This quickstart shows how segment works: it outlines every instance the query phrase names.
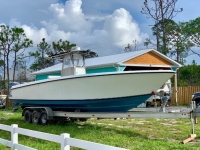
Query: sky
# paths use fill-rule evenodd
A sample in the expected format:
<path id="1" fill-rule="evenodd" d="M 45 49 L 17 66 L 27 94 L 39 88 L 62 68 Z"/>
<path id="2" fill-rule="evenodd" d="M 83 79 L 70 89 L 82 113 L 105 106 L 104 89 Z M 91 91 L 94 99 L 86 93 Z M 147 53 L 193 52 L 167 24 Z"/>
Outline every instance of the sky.
<path id="1" fill-rule="evenodd" d="M 155 40 L 152 34 L 151 28 L 154 23 L 154 20 L 149 19 L 143 14 L 141 14 L 141 8 L 143 5 L 144 0 L 67 0 L 33 0 L 35 1 L 19 0 L 15 1 L 11 0 L 0 0 L 0 24 L 5 24 L 11 27 L 15 27 L 15 26 L 23 28 L 28 38 L 32 39 L 34 44 L 32 48 L 27 49 L 27 51 L 36 51 L 36 45 L 42 41 L 44 37 L 49 44 L 60 39 L 67 40 L 78 45 L 83 49 L 90 49 L 96 51 L 101 56 L 122 53 L 127 44 L 132 44 L 134 39 L 138 41 L 138 50 L 147 48 L 143 46 L 144 39 L 148 38 Z M 183 8 L 183 12 L 177 14 L 174 19 L 176 22 L 181 21 L 187 21 L 199 17 L 200 11 L 198 7 L 200 3 L 199 0 L 178 0 L 177 5 L 176 3 L 177 8 Z M 192 60 L 195 60 L 200 66 L 200 57 L 196 55 L 191 55 L 186 58 L 187 64 L 191 64 Z M 200 53 L 199 48 L 193 48 L 196 52 Z"/>

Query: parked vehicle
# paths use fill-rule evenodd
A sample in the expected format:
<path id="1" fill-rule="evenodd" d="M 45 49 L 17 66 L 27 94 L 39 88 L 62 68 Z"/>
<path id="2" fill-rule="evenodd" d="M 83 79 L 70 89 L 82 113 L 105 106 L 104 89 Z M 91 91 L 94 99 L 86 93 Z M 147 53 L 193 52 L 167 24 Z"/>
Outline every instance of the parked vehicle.
<path id="1" fill-rule="evenodd" d="M 200 108 L 200 92 L 195 92 L 197 93 L 193 93 L 192 96 L 192 101 L 195 101 L 196 103 L 196 107 L 199 108 Z"/>

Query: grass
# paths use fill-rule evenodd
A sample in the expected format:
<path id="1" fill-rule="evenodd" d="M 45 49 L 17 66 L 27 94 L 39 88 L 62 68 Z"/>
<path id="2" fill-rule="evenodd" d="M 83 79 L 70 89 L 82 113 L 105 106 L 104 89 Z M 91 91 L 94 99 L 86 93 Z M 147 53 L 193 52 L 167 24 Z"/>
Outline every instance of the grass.
<path id="1" fill-rule="evenodd" d="M 65 133 L 69 133 L 70 137 L 114 146 L 125 148 L 132 150 L 196 150 L 200 150 L 200 137 L 199 139 L 200 132 L 200 128 L 199 124 L 195 125 L 195 133 L 197 134 L 197 138 L 193 141 L 184 145 L 180 142 L 185 139 L 186 139 L 191 132 L 191 125 L 189 119 L 119 119 L 115 120 L 111 119 L 90 119 L 85 122 L 68 122 L 53 124 L 53 123 L 45 126 L 25 123 L 21 115 L 21 111 L 13 113 L 12 110 L 9 109 L 5 110 L 0 110 L 0 124 L 7 124 L 5 125 L 18 124 L 19 128 L 24 128 L 37 131 L 60 135 L 60 134 Z M 30 137 L 19 135 L 19 143 L 25 145 L 41 150 L 60 150 L 60 145 L 56 143 L 51 142 Z M 0 138 L 7 139 L 11 140 L 10 133 L 2 130 L 0 130 Z M 0 150 L 9 150 L 11 149 L 0 144 Z M 79 150 L 79 148 L 71 147 L 72 150 Z"/>

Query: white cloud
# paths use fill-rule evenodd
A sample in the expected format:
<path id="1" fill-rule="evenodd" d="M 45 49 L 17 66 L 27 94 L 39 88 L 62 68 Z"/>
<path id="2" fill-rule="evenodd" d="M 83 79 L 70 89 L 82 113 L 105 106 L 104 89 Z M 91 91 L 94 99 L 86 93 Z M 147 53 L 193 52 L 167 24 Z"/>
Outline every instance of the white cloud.
<path id="1" fill-rule="evenodd" d="M 70 0 L 63 4 L 58 3 L 49 5 L 49 13 L 52 17 L 48 20 L 42 20 L 41 23 L 44 27 L 38 28 L 34 26 L 23 25 L 15 19 L 10 20 L 10 26 L 19 26 L 23 27 L 26 33 L 27 37 L 33 40 L 35 47 L 40 41 L 41 43 L 42 38 L 45 38 L 47 42 L 51 43 L 60 39 L 67 40 L 71 42 L 71 43 L 75 43 L 85 49 L 93 49 L 98 51 L 100 55 L 106 55 L 121 52 L 124 47 L 129 43 L 131 44 L 133 40 L 142 41 L 142 38 L 148 35 L 141 33 L 137 23 L 133 19 L 129 12 L 123 8 L 115 10 L 111 15 L 105 16 L 101 19 L 102 25 L 100 28 L 96 29 L 95 26 L 99 23 L 95 20 L 88 20 L 87 16 L 83 12 L 81 6 L 83 1 L 79 0 Z M 103 16 L 98 16 L 101 18 Z"/>
<path id="2" fill-rule="evenodd" d="M 35 50 L 38 43 L 41 42 L 42 38 L 46 38 L 46 41 L 50 44 L 54 41 L 58 41 L 59 39 L 68 40 L 72 43 L 75 43 L 82 48 L 86 49 L 90 48 L 96 51 L 101 55 L 108 55 L 122 52 L 123 48 L 128 44 L 132 44 L 132 41 L 136 39 L 142 45 L 144 39 L 151 35 L 151 30 L 149 25 L 153 24 L 150 19 L 146 19 L 145 15 L 140 13 L 143 2 L 136 0 L 127 0 L 122 2 L 121 0 L 103 0 L 99 1 L 89 0 L 69 0 L 64 3 L 59 3 L 60 0 L 36 0 L 32 1 L 22 0 L 15 1 L 7 0 L 0 0 L 0 24 L 7 24 L 11 26 L 23 27 L 28 37 L 34 42 L 34 47 L 30 50 Z M 186 14 L 192 9 L 194 13 L 190 14 L 194 17 L 198 14 L 199 10 L 197 6 L 199 0 L 193 0 L 195 3 L 185 2 L 184 0 L 180 0 L 177 6 L 183 7 L 184 11 L 176 16 L 175 20 L 182 20 L 182 18 L 187 18 L 186 21 L 191 17 Z M 200 59 L 196 59 L 199 64 Z"/>
<path id="3" fill-rule="evenodd" d="M 51 4 L 51 5 L 49 8 L 50 12 L 52 13 L 53 17 L 48 23 L 48 25 L 54 25 L 55 23 L 59 25 L 59 29 L 72 32 L 76 32 L 84 30 L 88 30 L 91 28 L 92 24 L 83 17 L 85 17 L 83 13 L 82 12 L 81 6 L 82 2 L 81 0 L 68 0 L 70 1 L 66 1 L 65 5 L 59 4 L 60 3 L 55 4 Z M 45 22 L 43 22 L 43 25 L 45 25 Z"/>
<path id="4" fill-rule="evenodd" d="M 37 43 L 38 45 L 42 40 L 42 38 L 44 38 L 48 39 L 48 34 L 46 29 L 44 28 L 37 29 L 36 27 L 31 27 L 26 25 L 22 25 L 22 27 L 24 30 L 26 34 L 29 39 L 33 40 L 35 47 Z"/>
<path id="5" fill-rule="evenodd" d="M 108 40 L 115 44 L 113 45 L 122 46 L 120 47 L 127 45 L 128 43 L 132 43 L 133 40 L 136 40 L 140 42 L 142 41 L 142 36 L 141 38 L 140 30 L 137 23 L 133 20 L 131 15 L 130 15 L 128 11 L 127 11 L 123 8 L 122 8 L 115 10 L 114 13 L 106 18 L 104 26 L 104 30 L 106 30 L 108 34 Z"/>
<path id="6" fill-rule="evenodd" d="M 36 45 L 42 41 L 42 38 L 44 38 L 48 39 L 49 37 L 46 29 L 44 28 L 42 28 L 38 29 L 38 28 L 34 26 L 30 26 L 23 24 L 22 26 L 21 23 L 15 19 L 11 19 L 9 23 L 9 26 L 12 27 L 19 27 L 23 28 L 25 33 L 26 33 L 27 38 L 31 39 L 33 42 L 35 48 L 36 46 Z"/>

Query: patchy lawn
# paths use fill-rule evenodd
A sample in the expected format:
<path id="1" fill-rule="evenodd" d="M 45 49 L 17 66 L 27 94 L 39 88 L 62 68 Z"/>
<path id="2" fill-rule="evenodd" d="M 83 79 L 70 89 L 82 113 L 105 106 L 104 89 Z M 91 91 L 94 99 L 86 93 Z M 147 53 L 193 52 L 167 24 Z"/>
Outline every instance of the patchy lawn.
<path id="1" fill-rule="evenodd" d="M 199 124 L 195 125 L 195 133 L 197 134 L 197 138 L 193 141 L 184 145 L 180 142 L 185 139 L 186 139 L 191 132 L 191 125 L 189 119 L 119 119 L 115 120 L 111 119 L 90 119 L 85 122 L 64 122 L 52 123 L 45 126 L 25 123 L 21 115 L 21 111 L 15 112 L 15 113 L 8 109 L 9 110 L 0 110 L 0 124 L 4 124 L 9 125 L 14 124 L 18 124 L 19 127 L 37 131 L 60 135 L 60 134 L 65 133 L 69 133 L 71 137 L 84 140 L 125 148 L 132 150 L 172 150 L 189 150 L 193 149 L 195 150 L 200 149 L 200 137 L 199 139 L 200 132 L 200 128 Z M 42 150 L 60 150 L 60 145 L 56 143 L 51 142 L 30 137 L 19 135 L 19 143 L 25 145 Z M 10 141 L 10 133 L 5 131 L 0 130 L 0 138 L 9 139 Z M 11 149 L 0 144 L 0 149 L 5 150 Z M 78 148 L 71 147 L 72 150 L 78 150 Z"/>

